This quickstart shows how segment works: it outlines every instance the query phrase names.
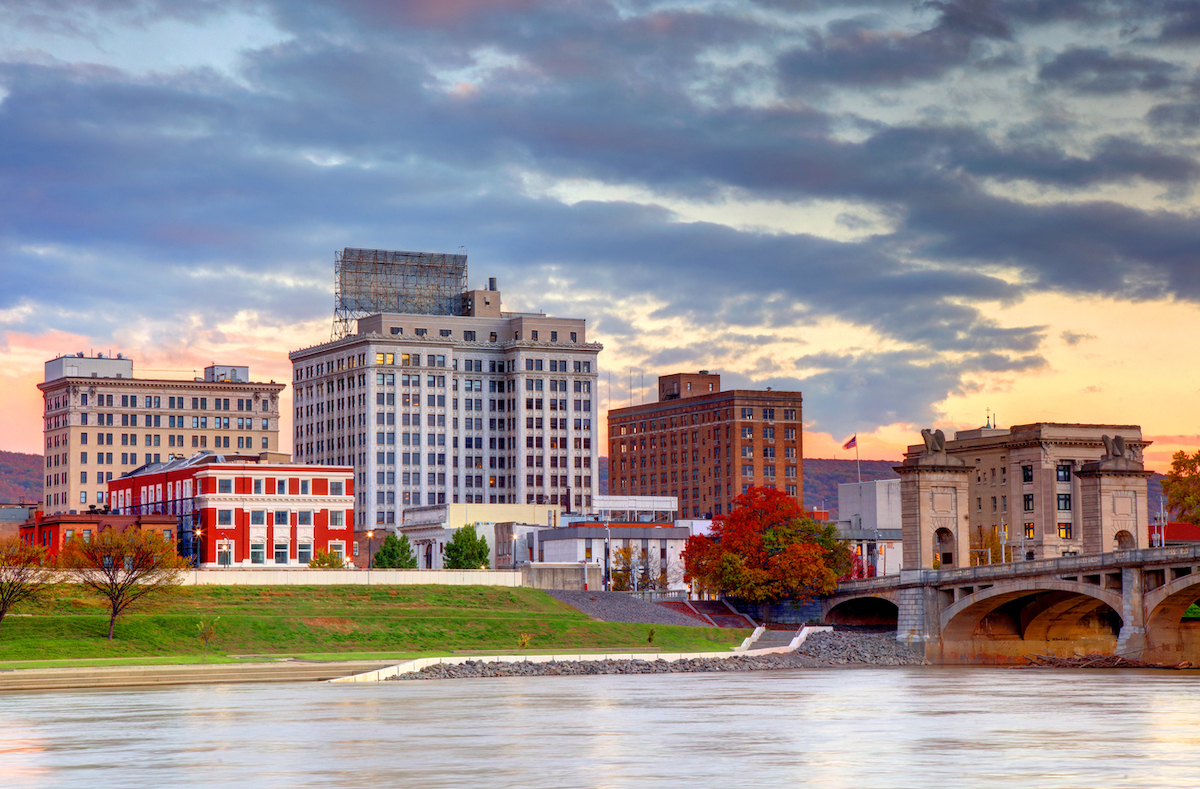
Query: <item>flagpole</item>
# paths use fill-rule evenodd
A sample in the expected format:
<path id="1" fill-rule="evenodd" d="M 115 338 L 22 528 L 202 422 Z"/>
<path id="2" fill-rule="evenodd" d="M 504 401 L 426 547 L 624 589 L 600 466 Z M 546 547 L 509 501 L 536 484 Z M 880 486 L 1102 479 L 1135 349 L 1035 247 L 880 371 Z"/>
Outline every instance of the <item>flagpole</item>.
<path id="1" fill-rule="evenodd" d="M 857 436 L 855 433 L 856 468 L 857 466 L 858 482 L 861 485 L 861 467 L 859 457 L 859 451 L 857 441 Z"/>

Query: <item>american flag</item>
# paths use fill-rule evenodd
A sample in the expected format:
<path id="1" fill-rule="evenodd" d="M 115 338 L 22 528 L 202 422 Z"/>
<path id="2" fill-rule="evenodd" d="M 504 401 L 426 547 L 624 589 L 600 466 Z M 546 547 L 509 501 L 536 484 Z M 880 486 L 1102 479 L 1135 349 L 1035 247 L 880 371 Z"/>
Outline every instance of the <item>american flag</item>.
<path id="1" fill-rule="evenodd" d="M 856 434 L 843 445 L 843 449 L 847 450 L 853 448 L 857 448 L 857 436 Z"/>

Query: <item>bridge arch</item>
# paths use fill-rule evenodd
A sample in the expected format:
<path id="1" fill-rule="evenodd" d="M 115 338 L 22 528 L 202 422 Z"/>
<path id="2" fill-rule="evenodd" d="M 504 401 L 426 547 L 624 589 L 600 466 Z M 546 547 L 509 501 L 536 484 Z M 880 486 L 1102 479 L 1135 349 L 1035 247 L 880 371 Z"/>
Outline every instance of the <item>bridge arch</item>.
<path id="1" fill-rule="evenodd" d="M 883 625 L 897 626 L 899 610 L 895 592 L 882 592 L 826 601 L 824 608 L 822 621 L 826 624 Z"/>
<path id="2" fill-rule="evenodd" d="M 941 636 L 944 644 L 974 642 L 979 639 L 1033 642 L 1051 642 L 1077 637 L 1081 630 L 1105 640 L 1115 639 L 1120 626 L 1121 596 L 1118 592 L 1083 583 L 1058 579 L 1040 579 L 1035 583 L 999 584 L 966 596 L 941 610 Z"/>
<path id="3" fill-rule="evenodd" d="M 1200 652 L 1200 643 L 1189 643 L 1187 628 L 1181 627 L 1184 611 L 1200 599 L 1200 573 L 1191 573 L 1174 579 L 1145 594 L 1143 598 L 1143 606 L 1146 613 L 1145 625 L 1146 633 L 1146 659 L 1167 660 L 1182 659 L 1185 654 L 1193 661 Z"/>

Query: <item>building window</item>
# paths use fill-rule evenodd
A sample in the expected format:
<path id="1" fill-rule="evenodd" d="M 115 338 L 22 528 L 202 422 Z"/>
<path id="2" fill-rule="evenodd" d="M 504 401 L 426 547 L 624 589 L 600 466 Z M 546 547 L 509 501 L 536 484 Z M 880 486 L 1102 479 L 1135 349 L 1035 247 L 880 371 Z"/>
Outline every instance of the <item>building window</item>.
<path id="1" fill-rule="evenodd" d="M 265 517 L 266 512 L 262 510 L 255 510 L 250 512 L 250 521 L 251 525 L 265 525 L 266 522 Z"/>
<path id="2" fill-rule="evenodd" d="M 217 526 L 232 526 L 232 509 L 217 510 Z"/>
<path id="3" fill-rule="evenodd" d="M 1023 511 L 1028 512 L 1034 511 L 1034 494 L 1023 494 Z"/>
<path id="4" fill-rule="evenodd" d="M 1057 528 L 1058 530 L 1058 535 L 1060 539 L 1068 540 L 1073 539 L 1073 529 L 1071 523 L 1059 523 Z"/>
<path id="5" fill-rule="evenodd" d="M 301 526 L 312 526 L 312 511 L 299 511 L 297 514 L 297 524 Z"/>
<path id="6" fill-rule="evenodd" d="M 312 559 L 312 543 L 298 543 L 297 550 L 297 559 L 298 563 L 307 565 Z"/>
<path id="7" fill-rule="evenodd" d="M 274 562 L 278 565 L 287 564 L 289 551 L 287 542 L 283 543 L 276 543 L 274 551 Z"/>
<path id="8" fill-rule="evenodd" d="M 1057 509 L 1060 511 L 1071 511 L 1071 494 L 1065 494 L 1061 493 L 1057 495 Z"/>
<path id="9" fill-rule="evenodd" d="M 1033 483 L 1033 465 L 1022 465 L 1022 479 L 1024 483 Z"/>
<path id="10" fill-rule="evenodd" d="M 331 481 L 329 495 L 334 496 L 343 496 L 343 481 Z"/>
<path id="11" fill-rule="evenodd" d="M 251 564 L 265 564 L 265 543 L 252 543 L 250 548 Z"/>
<path id="12" fill-rule="evenodd" d="M 223 494 L 229 494 L 233 493 L 233 483 L 231 479 L 218 479 L 218 488 L 217 492 Z"/>
<path id="13" fill-rule="evenodd" d="M 1034 539 L 1036 535 L 1035 534 L 1035 524 L 1028 522 L 1024 524 L 1024 537 L 1027 539 Z"/>
<path id="14" fill-rule="evenodd" d="M 329 513 L 329 528 L 341 528 L 344 524 L 344 515 L 343 511 L 337 510 L 331 510 Z"/>
<path id="15" fill-rule="evenodd" d="M 1071 464 L 1064 463 L 1056 465 L 1056 480 L 1059 482 L 1069 482 L 1071 479 Z"/>

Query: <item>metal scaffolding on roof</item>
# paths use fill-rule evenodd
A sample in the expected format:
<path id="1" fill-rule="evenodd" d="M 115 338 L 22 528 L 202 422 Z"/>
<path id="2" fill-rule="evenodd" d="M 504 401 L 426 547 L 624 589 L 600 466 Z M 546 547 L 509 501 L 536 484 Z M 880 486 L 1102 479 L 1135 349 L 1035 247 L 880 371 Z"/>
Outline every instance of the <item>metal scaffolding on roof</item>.
<path id="1" fill-rule="evenodd" d="M 429 253 L 345 248 L 341 253 L 335 252 L 335 314 L 331 339 L 337 340 L 354 333 L 353 322 L 359 318 L 378 313 L 397 313 L 439 315 L 461 315 L 461 298 L 467 287 L 467 255 L 461 254 Z"/>

